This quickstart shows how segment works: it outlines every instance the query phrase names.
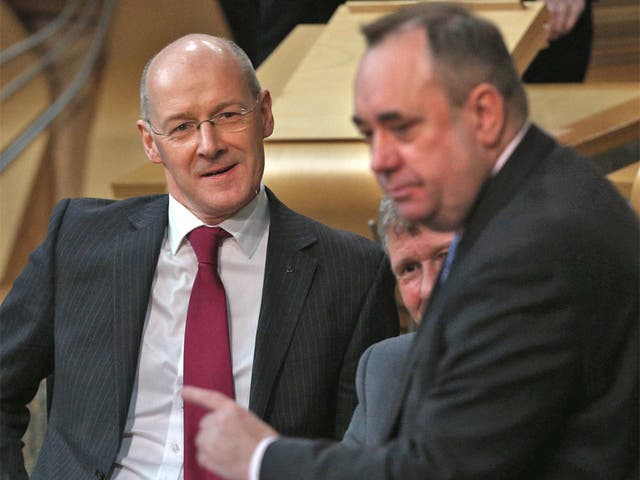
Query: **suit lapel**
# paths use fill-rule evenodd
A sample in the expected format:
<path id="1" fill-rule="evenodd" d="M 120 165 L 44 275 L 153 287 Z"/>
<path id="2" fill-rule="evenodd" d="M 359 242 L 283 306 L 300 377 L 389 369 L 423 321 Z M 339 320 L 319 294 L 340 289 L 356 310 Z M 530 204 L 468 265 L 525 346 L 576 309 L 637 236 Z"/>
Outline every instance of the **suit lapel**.
<path id="1" fill-rule="evenodd" d="M 497 175 L 486 183 L 465 223 L 463 235 L 457 249 L 456 257 L 450 271 L 453 271 L 454 265 L 460 262 L 475 243 L 478 237 L 496 213 L 509 203 L 528 180 L 536 166 L 551 154 L 556 145 L 555 141 L 540 130 L 536 126 L 532 125 L 527 132 L 509 159 Z"/>
<path id="2" fill-rule="evenodd" d="M 557 143 L 534 125 L 532 125 L 527 132 L 518 146 L 498 174 L 487 182 L 481 191 L 475 204 L 465 222 L 463 234 L 456 250 L 456 255 L 450 269 L 446 285 L 453 285 L 458 271 L 464 276 L 464 259 L 469 252 L 484 229 L 498 211 L 510 202 L 530 176 L 537 165 L 550 155 Z M 395 397 L 389 411 L 393 413 L 382 431 L 383 438 L 389 438 L 395 435 L 406 404 L 406 399 L 418 360 L 422 360 L 420 365 L 435 365 L 440 354 L 436 346 L 439 342 L 431 340 L 438 338 L 442 322 L 438 321 L 441 311 L 449 296 L 448 292 L 455 292 L 455 288 L 441 285 L 438 278 L 409 355 L 408 367 L 403 373 L 402 394 Z"/>
<path id="3" fill-rule="evenodd" d="M 308 224 L 304 218 L 288 209 L 267 189 L 270 208 L 270 226 L 262 300 L 256 338 L 249 408 L 260 417 L 264 417 L 275 380 L 283 362 L 317 266 L 317 260 L 302 250 L 317 241 L 315 234 L 309 231 Z"/>
<path id="4" fill-rule="evenodd" d="M 116 399 L 120 428 L 124 426 L 135 376 L 142 333 L 154 274 L 167 223 L 168 196 L 162 196 L 134 212 L 129 218 L 130 230 L 119 235 L 115 243 L 113 265 L 114 303 L 113 301 L 114 352 L 116 375 Z"/>

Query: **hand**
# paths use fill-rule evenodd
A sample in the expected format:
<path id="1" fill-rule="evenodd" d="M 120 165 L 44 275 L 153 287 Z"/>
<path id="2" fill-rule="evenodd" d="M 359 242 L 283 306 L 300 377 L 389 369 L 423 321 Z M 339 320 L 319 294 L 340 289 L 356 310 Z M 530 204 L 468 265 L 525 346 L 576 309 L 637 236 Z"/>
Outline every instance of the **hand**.
<path id="1" fill-rule="evenodd" d="M 207 409 L 209 413 L 202 418 L 195 441 L 198 462 L 201 466 L 230 480 L 244 480 L 248 478 L 251 459 L 255 449 L 262 439 L 272 436 L 276 436 L 277 432 L 253 414 L 224 395 L 217 392 L 194 387 L 184 387 L 182 391 L 183 399 Z"/>
<path id="2" fill-rule="evenodd" d="M 550 18 L 547 27 L 549 31 L 549 40 L 554 40 L 569 32 L 574 26 L 585 7 L 585 0 L 543 0 L 550 13 Z"/>

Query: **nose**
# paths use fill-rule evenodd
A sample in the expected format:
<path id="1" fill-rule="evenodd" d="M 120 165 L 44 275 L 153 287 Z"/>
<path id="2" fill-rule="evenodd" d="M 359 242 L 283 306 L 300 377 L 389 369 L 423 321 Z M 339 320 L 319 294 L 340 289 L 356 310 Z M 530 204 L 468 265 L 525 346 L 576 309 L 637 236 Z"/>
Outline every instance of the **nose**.
<path id="1" fill-rule="evenodd" d="M 439 272 L 439 266 L 434 264 L 433 262 L 426 262 L 426 265 L 423 266 L 423 274 L 421 282 L 420 291 L 420 298 L 423 304 L 426 304 L 430 296 Z"/>
<path id="2" fill-rule="evenodd" d="M 393 139 L 390 134 L 383 130 L 381 131 L 377 131 L 372 134 L 370 146 L 370 152 L 371 162 L 370 166 L 372 171 L 377 174 L 385 174 L 397 168 L 399 158 L 395 146 Z"/>
<path id="3" fill-rule="evenodd" d="M 208 158 L 213 158 L 220 154 L 220 152 L 226 151 L 226 144 L 221 134 L 212 123 L 208 121 L 205 121 L 200 124 L 197 134 L 198 148 L 198 155 Z"/>

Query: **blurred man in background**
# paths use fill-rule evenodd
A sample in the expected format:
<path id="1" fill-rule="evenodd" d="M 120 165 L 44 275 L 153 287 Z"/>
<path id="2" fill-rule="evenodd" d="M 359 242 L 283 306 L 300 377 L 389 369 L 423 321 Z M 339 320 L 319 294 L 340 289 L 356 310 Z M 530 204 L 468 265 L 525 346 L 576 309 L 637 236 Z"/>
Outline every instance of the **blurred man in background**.
<path id="1" fill-rule="evenodd" d="M 408 312 L 415 326 L 420 324 L 433 288 L 446 258 L 454 233 L 433 231 L 421 224 L 407 221 L 399 216 L 393 202 L 384 196 L 378 210 L 378 234 L 388 255 L 402 301 Z M 399 372 L 405 369 L 411 345 L 416 334 L 410 333 L 381 341 L 368 348 L 360 359 L 356 376 L 356 387 L 359 401 L 343 441 L 349 444 L 362 444 L 373 445 L 382 444 L 384 440 L 381 428 L 385 423 L 389 408 L 401 391 Z"/>

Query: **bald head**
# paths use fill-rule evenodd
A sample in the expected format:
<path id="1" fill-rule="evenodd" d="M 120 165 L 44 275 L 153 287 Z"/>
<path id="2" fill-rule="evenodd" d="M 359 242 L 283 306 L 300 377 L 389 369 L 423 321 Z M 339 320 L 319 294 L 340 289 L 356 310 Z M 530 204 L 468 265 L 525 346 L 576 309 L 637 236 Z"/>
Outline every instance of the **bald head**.
<path id="1" fill-rule="evenodd" d="M 233 42 L 227 39 L 203 34 L 189 34 L 178 39 L 168 45 L 150 59 L 143 70 L 140 87 L 141 115 L 143 119 L 149 119 L 151 107 L 153 103 L 153 95 L 149 86 L 150 82 L 161 86 L 164 84 L 168 85 L 177 77 L 183 77 L 198 69 L 205 63 L 215 63 L 225 71 L 232 71 L 239 74 L 252 96 L 257 99 L 261 90 L 254 68 L 244 51 Z"/>

